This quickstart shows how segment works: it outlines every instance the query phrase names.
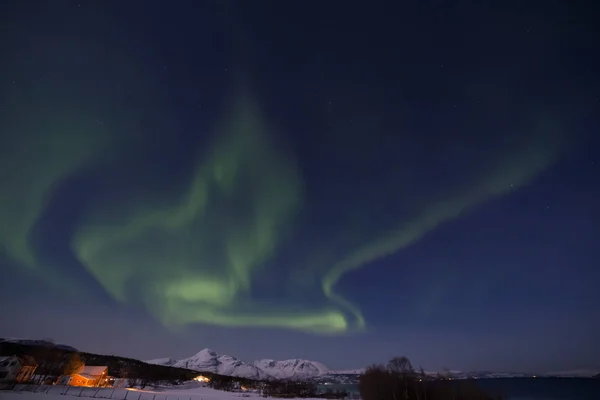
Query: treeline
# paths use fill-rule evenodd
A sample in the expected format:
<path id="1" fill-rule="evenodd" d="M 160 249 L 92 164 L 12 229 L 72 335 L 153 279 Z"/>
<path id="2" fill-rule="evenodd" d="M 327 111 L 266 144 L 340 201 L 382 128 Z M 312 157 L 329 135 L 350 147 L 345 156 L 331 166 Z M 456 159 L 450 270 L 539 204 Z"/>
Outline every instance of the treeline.
<path id="1" fill-rule="evenodd" d="M 307 382 L 287 381 L 274 381 L 270 382 L 266 382 L 263 389 L 262 394 L 265 397 L 292 398 L 311 398 L 317 396 L 317 389 L 316 385 Z"/>
<path id="2" fill-rule="evenodd" d="M 342 399 L 347 397 L 346 391 L 333 391 L 329 390 L 324 392 L 319 391 L 316 384 L 310 382 L 288 381 L 283 380 L 259 381 L 243 378 L 219 375 L 213 375 L 208 386 L 217 390 L 230 391 L 251 391 L 259 393 L 263 397 L 288 398 L 313 398 L 336 399 Z"/>
<path id="3" fill-rule="evenodd" d="M 310 382 L 292 381 L 279 380 L 265 382 L 261 393 L 263 397 L 290 398 L 314 398 L 337 399 L 342 399 L 348 396 L 347 392 L 343 391 L 336 391 L 328 390 L 324 392 L 320 391 L 315 383 Z"/>
<path id="4" fill-rule="evenodd" d="M 487 394 L 476 385 L 474 381 L 468 380 L 452 380 L 443 376 L 433 377 L 427 376 L 422 369 L 419 373 L 415 371 L 409 359 L 405 357 L 398 357 L 391 360 L 387 366 L 377 365 L 369 367 L 359 379 L 359 389 L 362 400 L 445 400 L 449 399 L 458 400 L 501 400 L 505 397 Z"/>
<path id="5" fill-rule="evenodd" d="M 237 391 L 241 390 L 258 391 L 261 389 L 261 382 L 245 378 L 212 374 L 208 383 L 207 386 L 217 390 L 228 391 Z"/>
<path id="6" fill-rule="evenodd" d="M 14 355 L 21 356 L 26 355 L 34 358 L 38 365 L 35 373 L 38 378 L 37 383 L 50 383 L 46 381 L 55 381 L 57 377 L 75 372 L 82 365 L 93 365 L 108 366 L 108 375 L 118 378 L 127 378 L 132 386 L 145 386 L 149 384 L 166 382 L 173 383 L 190 380 L 199 375 L 197 371 L 167 366 L 148 364 L 139 360 L 109 355 L 101 355 L 89 353 L 72 351 L 59 347 L 47 345 L 31 345 L 9 342 L 0 342 L 0 356 L 7 356 Z M 205 373 L 206 377 L 211 377 L 211 373 Z"/>

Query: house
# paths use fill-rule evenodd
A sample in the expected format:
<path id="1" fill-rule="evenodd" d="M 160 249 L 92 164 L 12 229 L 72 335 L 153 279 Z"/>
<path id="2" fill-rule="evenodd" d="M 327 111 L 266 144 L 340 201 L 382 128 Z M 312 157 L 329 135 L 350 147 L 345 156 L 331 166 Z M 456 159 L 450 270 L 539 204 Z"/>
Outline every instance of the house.
<path id="1" fill-rule="evenodd" d="M 206 383 L 210 382 L 210 379 L 208 377 L 201 375 L 198 376 L 192 379 L 198 382 L 201 382 Z"/>
<path id="2" fill-rule="evenodd" d="M 58 383 L 60 384 L 73 386 L 94 387 L 102 387 L 107 386 L 109 379 L 107 366 L 83 366 L 78 372 L 71 375 L 65 375 L 60 378 Z"/>
<path id="3" fill-rule="evenodd" d="M 10 356 L 0 357 L 0 382 L 14 382 L 21 383 L 29 381 L 38 366 L 33 357 L 25 355 L 19 356 L 14 355 Z"/>

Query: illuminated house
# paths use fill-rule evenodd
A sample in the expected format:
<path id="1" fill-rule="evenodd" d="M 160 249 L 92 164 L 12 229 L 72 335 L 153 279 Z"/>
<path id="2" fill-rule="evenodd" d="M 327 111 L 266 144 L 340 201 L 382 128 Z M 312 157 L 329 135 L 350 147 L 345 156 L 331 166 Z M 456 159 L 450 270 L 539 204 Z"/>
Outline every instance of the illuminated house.
<path id="1" fill-rule="evenodd" d="M 0 382 L 14 382 L 21 383 L 29 381 L 34 372 L 38 366 L 34 359 L 30 356 L 22 355 L 24 356 L 14 356 L 0 357 Z"/>
<path id="2" fill-rule="evenodd" d="M 204 383 L 210 382 L 210 380 L 209 378 L 202 375 L 200 375 L 196 377 L 195 376 L 194 380 L 200 382 L 206 382 Z"/>
<path id="3" fill-rule="evenodd" d="M 75 374 L 62 376 L 59 381 L 59 384 L 74 386 L 93 387 L 103 387 L 108 385 L 109 379 L 107 366 L 85 366 Z"/>

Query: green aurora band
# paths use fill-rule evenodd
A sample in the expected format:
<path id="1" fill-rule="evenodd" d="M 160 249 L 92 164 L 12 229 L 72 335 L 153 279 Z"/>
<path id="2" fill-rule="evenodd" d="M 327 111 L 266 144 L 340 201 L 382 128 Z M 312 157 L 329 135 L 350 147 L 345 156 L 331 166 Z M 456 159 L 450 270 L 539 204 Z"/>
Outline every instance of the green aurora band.
<path id="1" fill-rule="evenodd" d="M 214 144 L 198 155 L 196 165 L 178 199 L 155 187 L 132 199 L 121 197 L 110 206 L 102 199 L 86 208 L 71 238 L 71 249 L 84 270 L 115 300 L 124 304 L 142 305 L 169 328 L 198 323 L 226 326 L 270 327 L 333 335 L 366 329 L 366 321 L 359 307 L 339 293 L 342 279 L 353 271 L 414 244 L 430 232 L 489 201 L 527 184 L 559 157 L 571 135 L 548 118 L 549 112 L 536 116 L 540 124 L 527 127 L 521 132 L 507 132 L 500 158 L 484 157 L 480 170 L 462 178 L 459 189 L 441 181 L 435 196 L 417 192 L 411 181 L 386 177 L 406 193 L 410 219 L 387 222 L 386 228 L 361 223 L 377 213 L 376 197 L 386 195 L 384 184 L 356 211 L 366 215 L 359 219 L 344 214 L 339 225 L 327 227 L 323 236 L 336 243 L 322 243 L 302 238 L 302 258 L 286 268 L 287 278 L 276 275 L 272 263 L 282 251 L 304 208 L 310 206 L 301 168 L 281 145 L 251 92 L 245 92 L 223 117 Z M 55 34 L 48 30 L 46 18 L 25 23 L 29 9 L 17 18 L 6 18 L 13 32 L 28 40 L 14 42 L 2 61 L 7 79 L 0 82 L 3 97 L 0 112 L 0 185 L 0 250 L 9 265 L 39 276 L 67 293 L 83 286 L 62 269 L 48 263 L 36 252 L 35 229 L 62 183 L 90 167 L 114 166 L 136 152 L 145 153 L 146 128 L 141 123 L 153 111 L 169 115 L 162 87 L 140 53 L 154 54 L 152 49 L 141 50 L 121 39 L 131 27 L 120 28 L 109 11 L 99 17 L 101 7 L 94 7 L 94 18 L 88 20 L 97 41 L 80 34 L 79 24 L 67 40 L 61 27 Z M 491 117 L 502 122 L 511 118 L 513 98 L 521 112 L 520 90 L 512 94 L 512 84 L 536 72 L 536 67 L 510 63 L 510 67 L 468 78 L 470 98 L 483 99 Z M 364 149 L 360 142 L 370 140 L 382 119 L 371 101 L 362 98 L 368 91 L 347 81 L 346 96 L 350 110 L 339 115 L 339 122 L 354 114 L 354 128 L 362 132 L 341 132 L 330 140 L 339 156 L 346 156 L 343 141 L 354 140 L 357 152 L 347 158 L 361 158 Z M 233 13 L 236 9 L 226 2 L 219 2 L 231 31 L 240 83 L 252 81 L 251 67 L 242 67 L 253 58 L 253 44 Z M 261 283 L 281 290 L 280 300 L 260 299 Z M 442 279 L 434 286 L 443 287 Z M 509 71 L 517 65 L 518 73 Z"/>
<path id="2" fill-rule="evenodd" d="M 291 222 L 301 202 L 302 188 L 299 172 L 294 164 L 269 142 L 266 128 L 249 98 L 240 95 L 241 99 L 227 122 L 207 160 L 199 166 L 186 196 L 176 205 L 133 215 L 123 224 L 104 226 L 92 223 L 76 235 L 73 246 L 81 261 L 105 288 L 119 301 L 128 301 L 127 282 L 143 280 L 142 301 L 168 325 L 177 325 L 200 322 L 229 326 L 246 325 L 280 327 L 322 332 L 342 332 L 349 328 L 343 313 L 334 309 L 294 312 L 285 309 L 265 310 L 264 305 L 254 304 L 251 298 L 251 277 L 275 251 L 283 228 Z"/>
<path id="3" fill-rule="evenodd" d="M 40 216 L 47 201 L 57 183 L 67 175 L 82 167 L 101 151 L 107 141 L 105 134 L 91 118 L 76 117 L 64 110 L 52 109 L 45 116 L 38 115 L 36 119 L 28 119 L 26 123 L 7 127 L 4 131 L 5 138 L 0 149 L 0 180 L 3 190 L 0 211 L 0 242 L 4 247 L 9 256 L 27 268 L 34 269 L 39 268 L 34 251 L 31 247 L 29 237 L 32 228 Z"/>
<path id="4" fill-rule="evenodd" d="M 239 96 L 239 100 L 225 117 L 216 141 L 199 163 L 184 195 L 176 201 L 149 201 L 126 212 L 122 218 L 113 217 L 113 210 L 96 210 L 72 237 L 72 249 L 84 267 L 115 300 L 125 303 L 141 303 L 166 325 L 173 327 L 196 323 L 230 326 L 277 327 L 323 334 L 340 334 L 365 328 L 365 320 L 358 307 L 335 291 L 336 286 L 347 273 L 409 246 L 440 225 L 455 218 L 488 200 L 524 185 L 556 159 L 562 141 L 548 139 L 548 125 L 537 127 L 536 140 L 522 144 L 519 152 L 491 164 L 483 179 L 473 182 L 467 190 L 428 204 L 409 221 L 373 240 L 367 240 L 330 267 L 304 266 L 321 284 L 323 301 L 320 305 L 296 303 L 256 301 L 253 291 L 253 278 L 263 273 L 267 262 L 276 254 L 282 239 L 291 228 L 303 203 L 303 183 L 300 170 L 291 156 L 277 146 L 252 96 Z M 47 120 L 43 123 L 54 128 L 49 130 L 33 127 L 27 131 L 44 132 L 33 137 L 12 135 L 8 146 L 3 146 L 1 183 L 9 195 L 2 196 L 0 240 L 9 256 L 23 264 L 44 273 L 44 267 L 28 244 L 29 232 L 41 214 L 54 186 L 94 159 L 95 154 L 111 144 L 106 135 L 79 126 L 73 120 L 67 125 L 58 121 Z M 15 173 L 14 165 L 22 166 Z"/>

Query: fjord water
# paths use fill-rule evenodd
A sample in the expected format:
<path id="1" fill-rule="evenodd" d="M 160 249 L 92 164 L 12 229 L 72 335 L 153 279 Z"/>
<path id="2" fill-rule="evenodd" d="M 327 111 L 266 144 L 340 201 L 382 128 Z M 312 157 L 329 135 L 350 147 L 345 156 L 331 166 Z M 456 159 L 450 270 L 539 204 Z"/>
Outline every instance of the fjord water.
<path id="1" fill-rule="evenodd" d="M 486 379 L 478 380 L 478 385 L 483 389 L 493 394 L 502 394 L 507 396 L 509 400 L 600 400 L 600 379 L 584 378 L 517 378 L 513 379 Z"/>
<path id="2" fill-rule="evenodd" d="M 509 378 L 499 379 L 480 379 L 476 381 L 478 386 L 491 394 L 497 394 L 507 396 L 508 400 L 600 400 L 600 379 L 584 378 Z M 358 393 L 358 385 L 328 385 L 323 387 L 324 389 L 335 390 L 345 390 L 351 393 Z"/>

